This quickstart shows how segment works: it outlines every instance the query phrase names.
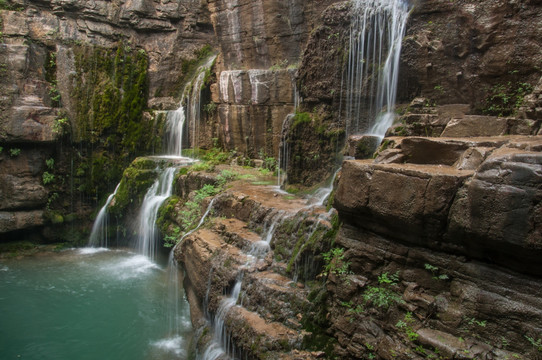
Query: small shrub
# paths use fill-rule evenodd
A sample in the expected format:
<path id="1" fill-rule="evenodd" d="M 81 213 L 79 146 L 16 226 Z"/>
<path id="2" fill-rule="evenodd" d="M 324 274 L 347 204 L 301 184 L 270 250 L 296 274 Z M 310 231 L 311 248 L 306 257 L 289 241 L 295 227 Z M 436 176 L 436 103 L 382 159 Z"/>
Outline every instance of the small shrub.
<path id="1" fill-rule="evenodd" d="M 229 170 L 225 169 L 227 170 L 222 170 L 220 174 L 216 177 L 220 185 L 223 185 L 228 182 L 236 180 L 239 178 L 239 174 L 235 171 Z"/>
<path id="2" fill-rule="evenodd" d="M 50 158 L 46 160 L 46 164 L 48 168 L 48 169 L 52 170 L 54 168 L 54 164 L 55 162 L 53 158 Z"/>
<path id="3" fill-rule="evenodd" d="M 17 148 L 11 148 L 9 152 L 10 152 L 10 156 L 13 157 L 19 156 L 21 152 L 21 149 Z"/>
<path id="4" fill-rule="evenodd" d="M 53 182 L 55 178 L 54 174 L 48 173 L 50 172 L 45 171 L 42 176 L 43 184 L 46 185 Z"/>
<path id="5" fill-rule="evenodd" d="M 199 204 L 206 198 L 210 196 L 213 196 L 217 194 L 221 191 L 221 189 L 216 187 L 216 186 L 210 184 L 206 184 L 200 189 L 196 191 L 196 194 L 194 198 L 194 201 Z"/>
<path id="6" fill-rule="evenodd" d="M 426 270 L 430 271 L 432 274 L 432 278 L 435 280 L 447 280 L 450 278 L 445 274 L 439 274 L 439 268 L 430 264 L 426 263 L 424 266 Z"/>
<path id="7" fill-rule="evenodd" d="M 329 251 L 323 254 L 322 255 L 324 259 L 325 263 L 324 270 L 322 274 L 325 276 L 332 274 L 339 276 L 343 276 L 348 274 L 349 270 L 350 262 L 345 261 L 344 256 L 344 248 L 334 248 Z"/>
<path id="8" fill-rule="evenodd" d="M 525 336 L 525 337 L 528 341 L 538 352 L 542 352 L 542 339 L 540 339 L 540 338 L 536 340 L 534 337 Z"/>
<path id="9" fill-rule="evenodd" d="M 217 107 L 216 103 L 212 102 L 209 103 L 205 105 L 204 105 L 203 109 L 207 114 L 212 115 L 216 112 Z"/>
<path id="10" fill-rule="evenodd" d="M 367 304 L 371 304 L 377 307 L 387 309 L 394 303 L 404 303 L 400 294 L 390 288 L 396 286 L 398 282 L 398 273 L 392 275 L 388 275 L 388 273 L 384 273 L 378 277 L 378 283 L 383 286 L 375 287 L 369 287 L 363 296 Z"/>
<path id="11" fill-rule="evenodd" d="M 485 107 L 481 110 L 486 114 L 496 116 L 509 116 L 514 114 L 518 108 L 522 105 L 525 95 L 531 93 L 533 88 L 529 83 L 517 82 L 514 83 L 510 81 L 505 84 L 497 84 L 491 88 L 485 100 L 484 99 Z"/>
<path id="12" fill-rule="evenodd" d="M 55 119 L 51 129 L 53 133 L 61 135 L 63 135 L 66 133 L 69 123 L 69 121 L 67 117 L 62 117 Z"/>

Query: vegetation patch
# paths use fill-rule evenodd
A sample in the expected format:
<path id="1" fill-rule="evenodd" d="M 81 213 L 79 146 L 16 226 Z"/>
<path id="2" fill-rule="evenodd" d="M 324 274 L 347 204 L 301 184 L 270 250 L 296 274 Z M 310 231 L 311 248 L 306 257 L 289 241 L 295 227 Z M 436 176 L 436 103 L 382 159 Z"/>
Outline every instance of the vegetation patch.
<path id="1" fill-rule="evenodd" d="M 510 81 L 505 84 L 498 84 L 493 86 L 489 91 L 483 103 L 483 107 L 482 112 L 488 115 L 497 116 L 509 116 L 514 115 L 519 107 L 523 104 L 523 100 L 526 95 L 532 92 L 533 88 L 529 83 L 521 82 L 514 82 Z"/>
<path id="2" fill-rule="evenodd" d="M 160 149 L 162 141 L 155 131 L 152 121 L 146 121 L 143 116 L 147 101 L 147 85 L 148 58 L 144 50 L 136 50 L 123 43 L 119 43 L 117 48 L 104 48 L 96 46 L 85 46 L 77 45 L 73 46 L 76 73 L 74 77 L 75 89 L 71 95 L 72 103 L 76 104 L 75 117 L 72 121 L 72 140 L 82 144 L 79 150 L 80 162 L 77 167 L 77 175 L 76 184 L 79 190 L 90 195 L 103 194 L 104 197 L 121 177 L 124 170 L 136 156 L 150 153 L 154 150 Z"/>

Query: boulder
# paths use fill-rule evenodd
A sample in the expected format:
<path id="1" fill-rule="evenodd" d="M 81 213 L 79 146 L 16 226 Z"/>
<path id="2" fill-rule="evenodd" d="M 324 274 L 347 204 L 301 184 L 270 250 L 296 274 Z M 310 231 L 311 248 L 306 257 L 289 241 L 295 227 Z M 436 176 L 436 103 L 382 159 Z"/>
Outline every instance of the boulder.
<path id="1" fill-rule="evenodd" d="M 539 260 L 542 255 L 542 176 L 542 153 L 509 148 L 495 150 L 481 165 L 474 176 L 458 193 L 451 208 L 447 238 L 461 246 L 468 255 L 479 257 L 512 268 L 541 275 L 542 269 L 539 265 Z"/>
<path id="2" fill-rule="evenodd" d="M 342 218 L 351 223 L 389 237 L 417 244 L 424 244 L 437 241 L 446 227 L 449 208 L 457 191 L 468 177 L 472 176 L 472 171 L 458 170 L 448 166 L 425 166 L 409 164 L 374 164 L 367 161 L 360 161 L 350 160 L 343 163 L 341 176 L 334 200 L 334 204 Z"/>
<path id="3" fill-rule="evenodd" d="M 506 118 L 502 118 L 490 116 L 467 115 L 463 118 L 457 118 L 450 120 L 441 135 L 443 137 L 466 137 L 489 136 L 498 136 L 507 134 L 508 130 L 508 122 Z"/>
<path id="4" fill-rule="evenodd" d="M 353 157 L 356 159 L 367 159 L 372 158 L 375 152 L 380 144 L 382 139 L 378 136 L 364 135 L 353 135 L 348 138 L 347 147 L 345 155 Z"/>

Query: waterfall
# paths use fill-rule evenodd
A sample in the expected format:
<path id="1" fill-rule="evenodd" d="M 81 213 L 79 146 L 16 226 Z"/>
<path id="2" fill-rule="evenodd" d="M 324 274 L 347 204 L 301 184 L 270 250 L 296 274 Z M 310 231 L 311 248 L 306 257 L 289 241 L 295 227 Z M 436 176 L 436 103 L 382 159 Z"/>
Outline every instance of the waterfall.
<path id="1" fill-rule="evenodd" d="M 335 171 L 328 185 L 320 188 L 313 194 L 307 199 L 307 206 L 325 206 L 330 194 L 333 190 L 333 186 L 336 178 L 340 170 L 340 168 Z"/>
<path id="2" fill-rule="evenodd" d="M 107 209 L 117 192 L 120 185 L 120 182 L 116 187 L 114 191 L 107 199 L 104 205 L 100 210 L 94 222 L 89 240 L 88 246 L 93 247 L 108 247 L 108 227 L 109 217 L 107 211 Z"/>
<path id="3" fill-rule="evenodd" d="M 350 30 L 350 36 L 348 64 L 346 79 L 346 104 L 345 113 L 347 119 L 346 132 L 347 136 L 355 134 L 372 134 L 383 137 L 388 127 L 393 124 L 401 48 L 409 12 L 409 6 L 407 0 L 354 0 L 353 10 L 354 14 Z"/>
<path id="4" fill-rule="evenodd" d="M 192 131 L 192 140 L 191 145 L 194 150 L 198 148 L 199 142 L 199 127 L 201 100 L 201 88 L 203 84 L 205 77 L 206 72 L 201 70 L 193 82 L 192 92 L 189 97 L 188 112 L 189 123 Z"/>
<path id="5" fill-rule="evenodd" d="M 285 118 L 282 125 L 281 134 L 281 141 L 279 145 L 279 153 L 277 171 L 278 185 L 280 189 L 286 183 L 287 179 L 286 175 L 287 175 L 288 160 L 290 155 L 289 152 L 289 146 L 288 142 L 289 138 L 289 129 L 291 121 L 295 114 L 288 114 Z"/>
<path id="6" fill-rule="evenodd" d="M 185 122 L 185 111 L 181 101 L 179 108 L 175 110 L 167 112 L 166 130 L 166 134 L 165 138 L 166 142 L 166 150 L 168 155 L 178 157 L 182 156 L 182 146 L 183 130 Z"/>
<path id="7" fill-rule="evenodd" d="M 213 339 L 203 354 L 203 356 L 197 358 L 204 360 L 214 360 L 225 357 L 230 357 L 235 358 L 235 350 L 225 325 L 226 316 L 231 308 L 236 304 L 240 294 L 242 282 L 242 274 L 236 282 L 230 295 L 227 297 L 221 300 L 220 304 L 214 319 L 214 326 Z"/>
<path id="8" fill-rule="evenodd" d="M 165 143 L 168 156 L 178 157 L 182 156 L 184 130 L 187 120 L 192 133 L 191 147 L 195 149 L 198 145 L 201 101 L 201 90 L 204 84 L 206 77 L 216 58 L 216 54 L 208 58 L 195 72 L 194 76 L 185 86 L 182 93 L 180 103 L 178 108 L 167 112 L 166 128 Z"/>
<path id="9" fill-rule="evenodd" d="M 146 193 L 139 213 L 138 220 L 139 225 L 138 230 L 137 244 L 136 247 L 140 253 L 154 260 L 158 244 L 158 233 L 155 225 L 159 208 L 164 201 L 172 195 L 173 180 L 176 168 L 166 168 Z"/>

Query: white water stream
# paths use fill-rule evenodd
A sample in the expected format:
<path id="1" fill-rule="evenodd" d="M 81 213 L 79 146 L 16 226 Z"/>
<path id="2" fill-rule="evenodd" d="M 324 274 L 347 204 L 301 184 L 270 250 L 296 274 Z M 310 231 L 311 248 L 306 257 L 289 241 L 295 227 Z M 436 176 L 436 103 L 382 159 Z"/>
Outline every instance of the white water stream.
<path id="1" fill-rule="evenodd" d="M 159 241 L 159 233 L 156 227 L 156 221 L 159 208 L 164 201 L 172 195 L 173 181 L 176 169 L 172 167 L 164 170 L 147 192 L 141 206 L 138 218 L 138 234 L 136 244 L 137 251 L 153 260 L 154 261 Z"/>
<path id="2" fill-rule="evenodd" d="M 409 12 L 409 6 L 407 0 L 354 0 L 354 9 L 355 15 L 351 24 L 348 65 L 346 77 L 346 108 L 347 124 L 346 128 L 347 136 L 355 134 L 371 134 L 383 137 L 387 129 L 392 123 L 395 116 L 394 111 L 397 89 L 401 48 Z"/>
<path id="3" fill-rule="evenodd" d="M 94 222 L 89 239 L 88 247 L 97 247 L 108 248 L 108 237 L 109 239 L 108 229 L 109 217 L 107 212 L 107 208 L 113 199 L 117 192 L 120 185 L 120 182 L 116 187 L 114 191 L 107 199 L 104 205 L 100 210 Z"/>

